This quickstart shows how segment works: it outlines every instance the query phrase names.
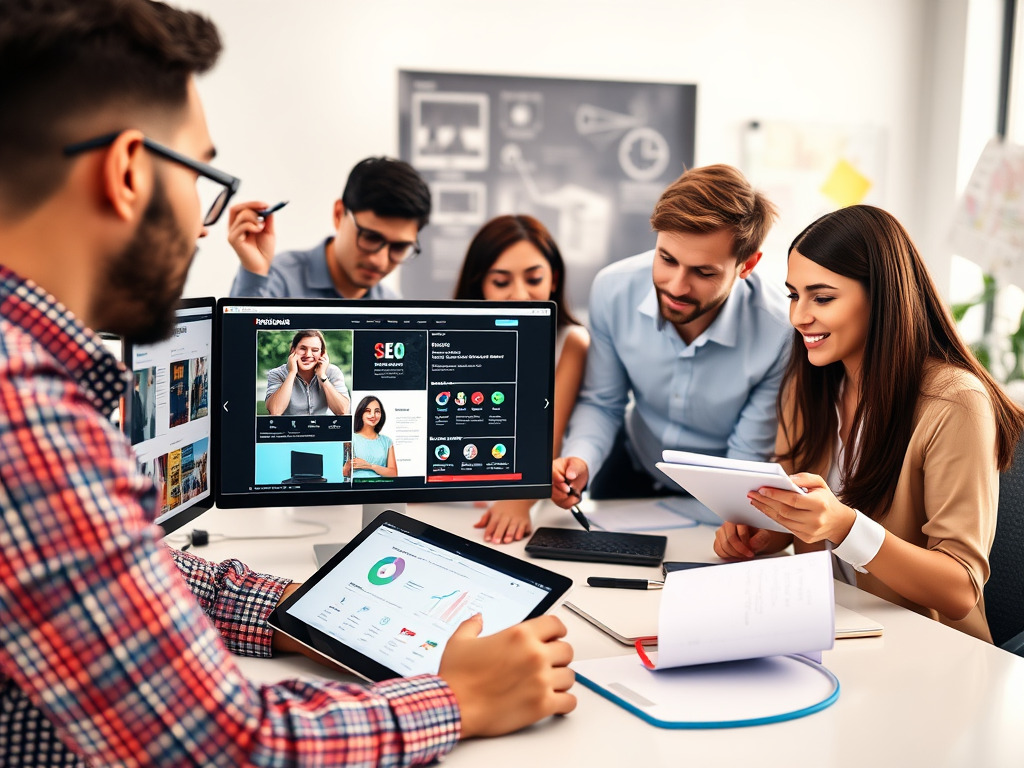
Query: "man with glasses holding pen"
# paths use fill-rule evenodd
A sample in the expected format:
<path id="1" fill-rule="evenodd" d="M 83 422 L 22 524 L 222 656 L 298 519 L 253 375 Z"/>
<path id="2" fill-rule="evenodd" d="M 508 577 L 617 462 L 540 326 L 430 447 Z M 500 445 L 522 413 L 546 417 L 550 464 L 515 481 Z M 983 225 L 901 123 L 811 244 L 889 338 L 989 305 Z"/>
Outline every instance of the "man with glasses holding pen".
<path id="1" fill-rule="evenodd" d="M 384 157 L 371 157 L 360 162 L 351 171 L 341 198 L 334 203 L 333 214 L 334 235 L 309 250 L 289 251 L 275 255 L 274 215 L 260 216 L 267 203 L 255 201 L 235 205 L 230 209 L 228 239 L 242 264 L 231 288 L 231 296 L 315 298 L 380 299 L 398 298 L 397 294 L 380 282 L 401 263 L 419 254 L 418 233 L 428 222 L 431 209 L 431 196 L 427 184 L 408 163 Z"/>

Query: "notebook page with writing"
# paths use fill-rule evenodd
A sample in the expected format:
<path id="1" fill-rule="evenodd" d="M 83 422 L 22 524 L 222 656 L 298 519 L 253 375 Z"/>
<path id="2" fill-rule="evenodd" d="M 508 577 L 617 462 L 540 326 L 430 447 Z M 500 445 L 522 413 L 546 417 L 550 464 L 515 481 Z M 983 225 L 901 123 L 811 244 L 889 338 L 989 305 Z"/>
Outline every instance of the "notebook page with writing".
<path id="1" fill-rule="evenodd" d="M 666 579 L 659 615 L 657 668 L 664 668 L 797 653 L 810 654 L 831 648 L 834 641 L 834 599 L 831 558 L 829 552 L 816 552 L 789 557 L 770 558 L 670 573 Z"/>

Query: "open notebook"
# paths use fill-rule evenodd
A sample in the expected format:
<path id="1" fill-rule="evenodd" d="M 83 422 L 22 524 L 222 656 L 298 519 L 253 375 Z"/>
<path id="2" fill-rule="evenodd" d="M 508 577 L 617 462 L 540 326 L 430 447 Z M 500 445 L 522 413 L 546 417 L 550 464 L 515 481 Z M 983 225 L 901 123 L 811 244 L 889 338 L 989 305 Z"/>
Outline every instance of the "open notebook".
<path id="1" fill-rule="evenodd" d="M 640 590 L 597 588 L 582 585 L 574 588 L 563 601 L 564 605 L 623 644 L 632 646 L 638 638 L 657 636 L 661 590 L 638 591 Z M 835 608 L 835 633 L 837 639 L 878 636 L 882 635 L 883 627 L 880 623 L 836 603 Z"/>

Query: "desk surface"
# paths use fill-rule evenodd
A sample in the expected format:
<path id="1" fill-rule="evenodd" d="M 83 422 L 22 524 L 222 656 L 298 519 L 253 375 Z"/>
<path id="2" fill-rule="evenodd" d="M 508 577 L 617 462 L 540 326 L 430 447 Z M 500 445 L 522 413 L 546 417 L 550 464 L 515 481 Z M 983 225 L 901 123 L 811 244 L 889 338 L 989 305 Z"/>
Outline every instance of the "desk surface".
<path id="1" fill-rule="evenodd" d="M 573 688 L 579 707 L 568 716 L 553 718 L 510 736 L 461 742 L 443 764 L 450 767 L 487 765 L 493 768 L 532 765 L 572 765 L 697 766 L 744 765 L 753 768 L 807 766 L 1024 766 L 1024 660 L 844 584 L 836 583 L 836 601 L 885 625 L 882 638 L 843 639 L 824 655 L 824 663 L 841 680 L 840 700 L 824 711 L 793 721 L 758 727 L 701 731 L 675 731 L 655 728 L 579 684 Z M 214 541 L 197 553 L 214 560 L 237 557 L 258 570 L 302 581 L 315 570 L 312 544 L 319 541 L 345 541 L 359 530 L 359 507 L 211 510 L 195 522 L 198 527 L 226 536 L 291 535 L 302 532 L 301 519 L 328 524 L 332 534 L 300 539 Z M 291 677 L 344 677 L 298 655 L 271 660 L 239 658 L 240 667 L 255 681 L 268 683 Z M 554 612 L 564 621 L 578 660 L 627 653 L 628 649 L 560 605 Z M 409 506 L 407 514 L 478 541 L 482 534 L 471 527 L 481 511 L 467 504 Z M 704 526 L 670 531 L 666 560 L 710 560 L 713 528 Z M 590 575 L 659 578 L 659 569 L 544 560 L 537 563 L 568 575 L 579 585 Z M 573 526 L 568 514 L 547 502 L 535 510 L 535 525 Z M 524 542 L 501 547 L 522 557 Z"/>

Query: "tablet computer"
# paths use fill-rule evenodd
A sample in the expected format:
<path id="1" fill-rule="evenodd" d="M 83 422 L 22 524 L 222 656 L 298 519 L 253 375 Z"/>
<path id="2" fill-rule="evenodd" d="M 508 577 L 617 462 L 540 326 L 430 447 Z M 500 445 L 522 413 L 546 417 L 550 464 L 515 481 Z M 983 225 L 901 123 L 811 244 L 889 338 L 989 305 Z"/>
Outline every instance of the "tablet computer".
<path id="1" fill-rule="evenodd" d="M 338 663 L 367 681 L 437 672 L 447 641 L 461 622 L 479 612 L 483 617 L 483 635 L 492 634 L 549 610 L 573 584 L 569 578 L 390 510 L 377 517 L 270 615 L 270 624 L 314 651 Z"/>
<path id="2" fill-rule="evenodd" d="M 732 462 L 741 466 L 732 467 L 725 464 L 730 460 L 718 459 L 723 466 L 659 462 L 655 466 L 724 521 L 780 532 L 789 533 L 788 529 L 767 516 L 751 505 L 746 493 L 761 487 L 769 487 L 804 493 L 803 489 L 797 486 L 779 465 L 764 464 L 763 468 L 752 469 L 741 464 L 753 465 L 753 462 Z"/>

